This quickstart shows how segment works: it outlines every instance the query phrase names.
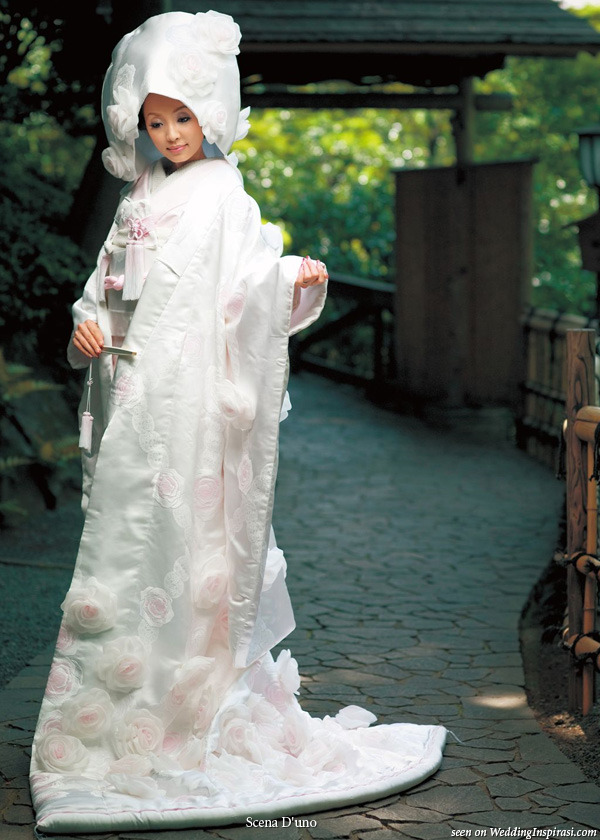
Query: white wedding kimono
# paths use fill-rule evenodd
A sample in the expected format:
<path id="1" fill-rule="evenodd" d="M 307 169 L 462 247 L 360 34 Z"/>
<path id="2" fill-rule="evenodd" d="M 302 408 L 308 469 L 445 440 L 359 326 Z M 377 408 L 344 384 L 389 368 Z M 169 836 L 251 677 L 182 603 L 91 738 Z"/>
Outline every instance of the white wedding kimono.
<path id="1" fill-rule="evenodd" d="M 137 354 L 114 362 L 106 353 L 92 363 L 91 410 L 94 420 L 91 450 L 84 454 L 83 508 L 86 516 L 72 582 L 61 607 L 64 615 L 33 743 L 30 780 L 38 831 L 50 833 L 193 827 L 304 813 L 371 799 L 412 786 L 438 769 L 447 729 L 400 723 L 370 727 L 376 716 L 361 707 L 347 706 L 334 717 L 314 718 L 300 708 L 298 664 L 285 649 L 275 662 L 269 650 L 296 626 L 285 582 L 286 564 L 270 526 L 278 458 L 279 423 L 287 409 L 288 339 L 320 316 L 326 296 L 326 284 L 305 288 L 293 312 L 293 293 L 301 258 L 282 256 L 276 228 L 262 225 L 257 204 L 245 193 L 238 172 L 223 158 L 189 163 L 166 179 L 157 163 L 124 192 L 114 224 L 81 299 L 74 306 L 75 325 L 89 318 L 97 321 L 108 344 L 119 343 Z M 109 281 L 134 270 L 144 279 L 139 301 L 127 301 Z M 67 355 L 73 367 L 86 367 L 90 361 L 70 341 Z"/>

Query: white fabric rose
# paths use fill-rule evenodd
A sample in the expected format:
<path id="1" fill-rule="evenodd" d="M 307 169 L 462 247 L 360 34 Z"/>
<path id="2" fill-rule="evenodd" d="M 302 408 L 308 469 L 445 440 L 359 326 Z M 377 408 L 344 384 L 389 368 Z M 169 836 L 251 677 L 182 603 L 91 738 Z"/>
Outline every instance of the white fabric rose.
<path id="1" fill-rule="evenodd" d="M 277 668 L 279 679 L 287 692 L 299 694 L 300 682 L 300 678 L 298 670 L 298 663 L 291 655 L 291 651 L 287 649 L 280 652 L 275 664 Z"/>
<path id="2" fill-rule="evenodd" d="M 104 682 L 111 691 L 127 692 L 143 686 L 147 671 L 147 656 L 146 649 L 138 637 L 120 637 L 109 642 L 103 646 L 103 651 L 96 662 L 95 668 L 97 676 Z"/>
<path id="3" fill-rule="evenodd" d="M 306 787 L 310 788 L 314 786 L 315 782 L 315 774 L 313 769 L 307 766 L 294 755 L 289 754 L 285 756 L 283 764 L 283 777 L 288 783 L 302 787 Z"/>
<path id="4" fill-rule="evenodd" d="M 283 251 L 283 235 L 281 229 L 275 224 L 269 222 L 261 225 L 260 231 L 262 239 L 272 251 L 279 257 L 280 257 Z"/>
<path id="5" fill-rule="evenodd" d="M 160 627 L 172 620 L 174 613 L 172 607 L 172 600 L 170 596 L 164 589 L 157 587 L 147 587 L 141 592 L 140 614 L 149 625 L 156 627 Z"/>
<path id="6" fill-rule="evenodd" d="M 111 763 L 109 767 L 109 772 L 114 774 L 138 776 L 147 776 L 151 771 L 153 766 L 149 757 L 135 754 L 129 754 Z"/>
<path id="7" fill-rule="evenodd" d="M 185 770 L 191 770 L 197 768 L 202 768 L 206 750 L 206 745 L 203 739 L 192 737 L 188 741 L 177 757 L 178 764 Z"/>
<path id="8" fill-rule="evenodd" d="M 64 703 L 61 709 L 63 713 L 63 731 L 69 735 L 73 735 L 83 740 L 96 738 L 106 733 L 110 728 L 112 716 L 114 712 L 114 706 L 107 692 L 98 688 L 93 688 L 80 694 Z"/>
<path id="9" fill-rule="evenodd" d="M 171 467 L 156 474 L 153 478 L 153 496 L 164 508 L 173 508 L 179 506 L 183 500 L 183 492 L 184 480 L 182 475 L 176 470 Z"/>
<path id="10" fill-rule="evenodd" d="M 281 733 L 282 725 L 282 719 L 279 713 L 275 711 L 272 705 L 259 694 L 255 692 L 251 692 L 247 705 L 250 711 L 252 721 L 256 726 L 261 734 L 267 739 L 276 742 Z"/>
<path id="11" fill-rule="evenodd" d="M 218 554 L 212 556 L 206 563 L 200 572 L 194 587 L 194 603 L 200 609 L 209 609 L 220 602 L 227 589 L 228 581 L 228 574 L 226 562 L 223 555 Z"/>
<path id="12" fill-rule="evenodd" d="M 298 756 L 301 751 L 307 746 L 311 738 L 310 715 L 302 711 L 295 713 L 289 713 L 285 715 L 282 733 L 282 741 L 284 749 L 293 755 Z"/>
<path id="13" fill-rule="evenodd" d="M 181 50 L 175 50 L 172 54 L 172 59 L 169 63 L 171 74 L 184 96 L 201 97 L 210 95 L 214 87 L 217 77 L 217 71 L 214 65 L 201 50 L 185 48 Z"/>
<path id="14" fill-rule="evenodd" d="M 247 119 L 251 110 L 250 106 L 249 106 L 240 111 L 235 138 L 234 141 L 238 141 L 246 137 L 250 128 L 250 123 Z"/>
<path id="15" fill-rule="evenodd" d="M 40 738 L 35 744 L 35 756 L 39 765 L 48 772 L 70 774 L 79 774 L 88 764 L 90 760 L 90 753 L 78 738 L 56 731 L 52 731 Z"/>
<path id="16" fill-rule="evenodd" d="M 230 380 L 227 379 L 217 385 L 217 389 L 220 409 L 225 418 L 230 422 L 234 428 L 241 430 L 247 430 L 251 429 L 254 421 L 255 413 L 250 401 L 240 388 L 235 386 Z"/>
<path id="17" fill-rule="evenodd" d="M 113 741 L 117 755 L 121 757 L 132 754 L 145 756 L 152 752 L 161 751 L 164 735 L 164 727 L 160 719 L 146 709 L 131 709 L 123 718 L 116 722 L 113 734 Z"/>
<path id="18" fill-rule="evenodd" d="M 223 134 L 226 129 L 227 123 L 227 110 L 224 104 L 217 100 L 210 100 L 204 105 L 199 122 L 202 128 L 204 135 L 209 143 L 217 143 L 219 139 Z"/>
<path id="19" fill-rule="evenodd" d="M 143 798 L 152 798 L 160 791 L 164 791 L 164 789 L 159 787 L 155 779 L 144 777 L 122 774 L 110 773 L 105 775 L 105 780 L 109 782 L 118 792 L 132 796 Z"/>
<path id="20" fill-rule="evenodd" d="M 267 559 L 263 581 L 263 588 L 266 589 L 270 588 L 282 569 L 284 570 L 284 576 L 287 569 L 287 565 L 283 551 L 276 546 L 268 549 Z"/>
<path id="21" fill-rule="evenodd" d="M 195 717 L 193 725 L 194 732 L 199 733 L 204 733 L 208 728 L 212 721 L 217 708 L 216 695 L 214 688 L 208 685 L 201 693 L 197 699 L 195 709 Z"/>
<path id="22" fill-rule="evenodd" d="M 133 160 L 126 156 L 113 145 L 111 145 L 103 150 L 101 157 L 105 168 L 113 176 L 127 181 L 131 181 L 135 179 L 135 170 Z"/>
<path id="23" fill-rule="evenodd" d="M 45 692 L 45 696 L 51 700 L 61 700 L 73 695 L 80 689 L 82 677 L 81 671 L 77 663 L 73 660 L 66 658 L 52 661 Z"/>
<path id="24" fill-rule="evenodd" d="M 201 23 L 205 24 L 214 47 L 219 53 L 235 55 L 240 54 L 239 45 L 241 38 L 241 33 L 239 25 L 235 22 L 231 16 L 211 10 L 205 13 L 197 13 L 196 18 L 201 19 Z"/>
<path id="25" fill-rule="evenodd" d="M 219 722 L 219 729 L 220 733 L 219 742 L 219 747 L 232 755 L 242 756 L 257 763 L 261 763 L 262 757 L 262 751 L 256 737 L 257 733 L 250 724 L 250 713 L 246 705 L 238 704 L 226 710 L 221 716 Z"/>
<path id="26" fill-rule="evenodd" d="M 337 721 L 344 729 L 353 729 L 361 727 L 367 727 L 377 720 L 377 716 L 364 708 L 356 705 L 349 705 L 344 707 L 334 716 L 333 720 Z"/>
<path id="27" fill-rule="evenodd" d="M 214 666 L 214 657 L 194 656 L 176 669 L 175 681 L 167 696 L 166 706 L 169 711 L 177 715 L 182 708 L 188 711 L 195 702 L 195 692 L 206 683 L 207 677 Z"/>
<path id="28" fill-rule="evenodd" d="M 113 97 L 115 104 L 107 107 L 108 122 L 115 137 L 129 145 L 133 144 L 134 140 L 139 136 L 138 121 L 138 116 L 140 108 L 140 104 L 138 100 L 131 91 L 122 86 L 117 86 L 113 92 Z"/>
<path id="29" fill-rule="evenodd" d="M 105 585 L 100 582 L 93 576 L 70 589 L 61 605 L 64 615 L 64 619 L 70 628 L 79 633 L 97 634 L 111 628 L 115 625 L 117 614 L 117 596 Z"/>

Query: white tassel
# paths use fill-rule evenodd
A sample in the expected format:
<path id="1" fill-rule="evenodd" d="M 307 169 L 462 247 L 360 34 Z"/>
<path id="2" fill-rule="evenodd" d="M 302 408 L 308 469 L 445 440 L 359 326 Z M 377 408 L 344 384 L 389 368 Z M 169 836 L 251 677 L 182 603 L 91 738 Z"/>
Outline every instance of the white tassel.
<path id="1" fill-rule="evenodd" d="M 90 453 L 92 446 L 92 437 L 93 417 L 90 411 L 91 401 L 90 391 L 93 382 L 92 373 L 92 364 L 90 364 L 89 373 L 89 377 L 87 381 L 88 389 L 86 406 L 86 410 L 83 412 L 80 430 L 79 447 Z"/>
<path id="2" fill-rule="evenodd" d="M 91 449 L 92 435 L 93 417 L 90 412 L 86 411 L 82 414 L 82 418 L 79 441 L 79 447 L 90 452 Z"/>
<path id="3" fill-rule="evenodd" d="M 145 247 L 141 241 L 128 241 L 126 245 L 125 272 L 125 276 L 122 295 L 122 300 L 128 300 L 139 299 L 143 287 L 144 279 L 145 257 L 144 259 Z"/>

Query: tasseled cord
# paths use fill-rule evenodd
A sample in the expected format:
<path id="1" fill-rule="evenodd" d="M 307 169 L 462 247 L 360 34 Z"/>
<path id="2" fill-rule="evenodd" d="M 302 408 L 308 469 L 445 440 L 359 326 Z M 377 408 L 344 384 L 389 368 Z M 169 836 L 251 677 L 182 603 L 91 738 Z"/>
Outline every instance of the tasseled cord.
<path id="1" fill-rule="evenodd" d="M 126 300 L 139 299 L 142 291 L 144 280 L 144 257 L 145 249 L 142 241 L 132 240 L 128 240 L 126 246 L 125 277 L 123 288 L 122 299 Z"/>
<path id="2" fill-rule="evenodd" d="M 90 364 L 89 371 L 89 377 L 87 380 L 88 389 L 87 396 L 86 409 L 82 415 L 79 442 L 79 447 L 89 452 L 91 451 L 92 441 L 92 437 L 93 417 L 90 411 L 91 403 L 91 386 L 93 382 L 92 373 L 92 364 Z"/>

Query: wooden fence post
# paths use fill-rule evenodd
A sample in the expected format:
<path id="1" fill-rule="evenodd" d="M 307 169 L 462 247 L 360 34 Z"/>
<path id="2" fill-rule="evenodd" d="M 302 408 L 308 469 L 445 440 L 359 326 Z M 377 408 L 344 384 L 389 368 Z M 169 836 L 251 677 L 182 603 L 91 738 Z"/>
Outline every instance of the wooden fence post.
<path id="1" fill-rule="evenodd" d="M 588 486 L 591 473 L 591 463 L 588 459 L 588 446 L 575 433 L 576 413 L 584 406 L 594 405 L 595 399 L 595 329 L 567 330 L 567 349 L 566 442 L 567 504 L 567 557 L 573 557 L 577 552 L 586 551 L 596 554 L 596 545 L 588 546 L 588 533 L 596 542 L 596 527 L 588 529 Z M 585 578 L 571 562 L 568 567 L 568 620 L 570 637 L 584 632 L 584 598 L 589 602 L 590 594 Z M 588 661 L 581 670 L 574 662 L 569 672 L 569 706 L 572 711 L 581 709 L 586 715 L 589 702 L 590 682 L 593 694 L 594 664 Z M 583 679 L 586 683 L 586 702 L 584 703 Z"/>

